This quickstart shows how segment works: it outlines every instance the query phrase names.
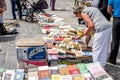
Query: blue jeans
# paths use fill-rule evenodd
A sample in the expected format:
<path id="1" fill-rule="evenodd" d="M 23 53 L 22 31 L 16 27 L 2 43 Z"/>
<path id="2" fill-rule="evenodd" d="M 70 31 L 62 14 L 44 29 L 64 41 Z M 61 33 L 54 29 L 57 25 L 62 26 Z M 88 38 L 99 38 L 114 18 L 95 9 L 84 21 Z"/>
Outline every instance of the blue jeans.
<path id="1" fill-rule="evenodd" d="M 16 19 L 15 8 L 16 4 L 17 5 L 19 13 L 18 12 L 19 16 L 19 19 L 22 19 L 22 8 L 19 0 L 13 1 L 15 0 L 11 0 L 12 7 L 12 11 L 13 19 Z"/>

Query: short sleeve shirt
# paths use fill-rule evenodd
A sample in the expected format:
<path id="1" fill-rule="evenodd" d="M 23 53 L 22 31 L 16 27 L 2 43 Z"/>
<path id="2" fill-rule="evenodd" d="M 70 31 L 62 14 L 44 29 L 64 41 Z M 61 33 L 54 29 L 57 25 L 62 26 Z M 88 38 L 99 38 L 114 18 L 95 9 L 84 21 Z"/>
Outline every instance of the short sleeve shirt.
<path id="1" fill-rule="evenodd" d="M 116 17 L 120 17 L 120 0 L 108 0 L 108 5 L 111 6 L 112 6 L 113 10 L 113 16 Z"/>

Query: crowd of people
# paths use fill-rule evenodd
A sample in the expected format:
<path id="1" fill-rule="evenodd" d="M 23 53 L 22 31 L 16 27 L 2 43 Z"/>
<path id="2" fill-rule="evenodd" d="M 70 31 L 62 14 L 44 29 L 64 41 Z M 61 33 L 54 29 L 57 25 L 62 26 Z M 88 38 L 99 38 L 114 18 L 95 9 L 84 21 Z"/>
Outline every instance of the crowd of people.
<path id="1" fill-rule="evenodd" d="M 90 37 L 90 34 L 92 30 L 94 33 L 94 37 L 92 50 L 93 54 L 93 62 L 97 62 L 98 61 L 100 62 L 102 66 L 105 66 L 107 60 L 108 50 L 110 42 L 111 34 L 112 32 L 112 38 L 111 49 L 110 56 L 108 60 L 110 63 L 115 64 L 116 64 L 116 61 L 118 53 L 119 48 L 120 34 L 120 1 L 118 0 L 93 0 L 91 4 L 91 7 L 85 7 L 85 1 L 88 1 L 86 0 L 74 0 L 75 3 L 73 4 L 75 5 L 74 10 L 74 14 L 78 17 L 81 22 L 82 19 L 87 27 L 87 30 L 84 31 L 83 35 L 79 36 L 77 36 L 73 39 L 78 39 L 84 36 L 86 36 Z M 19 13 L 19 20 L 22 20 L 22 9 L 21 5 L 20 0 L 11 0 L 12 10 L 13 19 L 15 20 L 17 19 L 16 16 L 15 12 L 16 8 L 15 8 L 17 4 L 17 8 Z M 0 32 L 1 32 L 0 34 L 4 34 L 5 30 L 3 26 L 3 13 L 6 9 L 6 5 L 5 0 L 0 0 Z M 55 10 L 55 4 L 56 0 L 50 0 L 50 4 L 51 10 Z M 110 19 L 112 15 L 113 17 L 113 25 L 110 24 Z M 79 2 L 80 4 L 77 3 Z M 88 43 L 87 44 L 88 46 Z"/>

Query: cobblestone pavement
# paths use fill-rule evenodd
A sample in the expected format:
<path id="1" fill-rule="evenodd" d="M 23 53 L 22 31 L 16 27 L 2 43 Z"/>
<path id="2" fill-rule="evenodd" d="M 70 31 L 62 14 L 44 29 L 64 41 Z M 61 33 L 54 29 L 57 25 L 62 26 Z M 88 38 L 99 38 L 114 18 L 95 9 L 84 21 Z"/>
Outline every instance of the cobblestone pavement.
<path id="1" fill-rule="evenodd" d="M 16 55 L 16 47 L 15 43 L 17 39 L 25 37 L 37 37 L 41 36 L 41 33 L 39 25 L 37 23 L 33 22 L 29 23 L 31 22 L 20 21 L 20 23 L 19 21 L 20 27 L 15 27 L 19 33 L 17 34 L 12 35 L 8 35 L 0 36 L 0 50 L 1 48 L 0 55 L 0 67 L 5 67 L 7 69 L 14 69 L 18 68 L 18 65 Z M 51 11 L 50 9 L 46 10 L 46 12 L 51 14 L 55 14 L 59 15 L 59 16 L 64 18 L 65 23 L 72 25 L 70 26 L 75 26 L 79 25 L 77 23 L 77 17 L 76 19 L 72 12 L 72 3 L 73 5 L 72 1 L 74 0 L 56 0 L 56 11 Z M 105 69 L 114 79 L 115 80 L 120 80 L 120 53 L 117 59 L 117 65 L 112 65 L 108 63 L 107 64 L 105 68 Z M 12 19 L 11 8 L 10 0 L 6 0 L 7 6 L 7 10 L 4 14 L 4 22 L 14 22 L 14 21 L 10 19 Z M 49 4 L 49 0 L 47 0 L 48 2 Z"/>

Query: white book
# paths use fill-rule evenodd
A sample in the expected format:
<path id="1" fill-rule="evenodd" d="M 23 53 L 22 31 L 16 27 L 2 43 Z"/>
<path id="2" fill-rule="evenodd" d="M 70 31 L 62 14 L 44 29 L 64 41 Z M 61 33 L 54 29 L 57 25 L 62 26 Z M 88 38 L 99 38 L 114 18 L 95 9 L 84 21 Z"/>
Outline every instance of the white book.
<path id="1" fill-rule="evenodd" d="M 38 71 L 45 70 L 49 70 L 49 67 L 47 66 L 39 66 L 38 69 Z"/>
<path id="2" fill-rule="evenodd" d="M 7 71 L 3 73 L 3 75 L 2 80 L 14 80 L 15 70 L 5 70 Z"/>

